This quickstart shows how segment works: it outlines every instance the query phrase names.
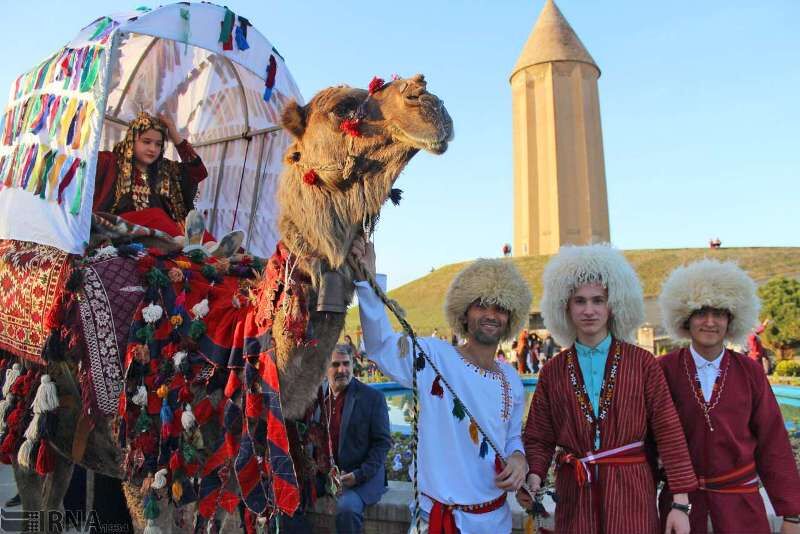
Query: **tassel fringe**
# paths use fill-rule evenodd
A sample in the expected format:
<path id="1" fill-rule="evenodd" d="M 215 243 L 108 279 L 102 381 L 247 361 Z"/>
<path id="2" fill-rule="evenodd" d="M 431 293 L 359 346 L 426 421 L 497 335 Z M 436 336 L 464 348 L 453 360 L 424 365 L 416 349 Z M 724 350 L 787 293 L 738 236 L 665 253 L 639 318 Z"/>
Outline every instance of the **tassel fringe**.
<path id="1" fill-rule="evenodd" d="M 19 363 L 14 363 L 12 367 L 6 370 L 6 379 L 4 383 L 2 391 L 4 398 L 8 396 L 10 389 L 13 384 L 21 374 L 21 367 Z"/>
<path id="2" fill-rule="evenodd" d="M 46 374 L 41 376 L 41 382 L 36 394 L 32 407 L 35 414 L 39 414 L 55 410 L 59 406 L 57 390 L 56 386 L 49 375 Z"/>
<path id="3" fill-rule="evenodd" d="M 404 334 L 399 339 L 398 337 L 397 345 L 400 357 L 403 358 L 409 354 L 410 346 L 408 338 Z"/>
<path id="4" fill-rule="evenodd" d="M 31 457 L 33 451 L 34 441 L 25 439 L 19 449 L 17 457 L 19 465 L 26 468 L 30 468 Z"/>
<path id="5" fill-rule="evenodd" d="M 181 415 L 181 422 L 184 430 L 189 431 L 193 429 L 196 424 L 196 420 L 194 415 L 192 411 L 191 405 L 187 404 L 185 409 Z"/>

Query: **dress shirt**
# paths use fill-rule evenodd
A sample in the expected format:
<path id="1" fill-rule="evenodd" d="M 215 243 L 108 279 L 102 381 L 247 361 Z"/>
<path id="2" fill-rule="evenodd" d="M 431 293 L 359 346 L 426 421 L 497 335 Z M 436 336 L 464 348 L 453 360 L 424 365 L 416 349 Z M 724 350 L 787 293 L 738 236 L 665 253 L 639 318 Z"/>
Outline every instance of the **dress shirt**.
<path id="1" fill-rule="evenodd" d="M 591 403 L 595 416 L 598 416 L 600 394 L 604 378 L 606 363 L 611 342 L 611 335 L 609 334 L 596 347 L 590 347 L 582 344 L 576 341 L 575 345 L 580 368 L 587 394 Z"/>
<path id="2" fill-rule="evenodd" d="M 724 348 L 717 358 L 711 361 L 708 360 L 698 353 L 690 343 L 690 351 L 694 361 L 704 398 L 706 402 L 709 402 L 713 391 L 714 384 L 719 374 L 721 362 L 725 352 Z"/>

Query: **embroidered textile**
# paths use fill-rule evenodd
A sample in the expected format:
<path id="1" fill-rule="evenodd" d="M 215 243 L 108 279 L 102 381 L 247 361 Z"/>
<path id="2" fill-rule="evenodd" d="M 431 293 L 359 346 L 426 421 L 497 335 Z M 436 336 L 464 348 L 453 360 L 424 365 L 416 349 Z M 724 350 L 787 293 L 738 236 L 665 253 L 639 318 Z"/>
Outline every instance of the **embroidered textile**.
<path id="1" fill-rule="evenodd" d="M 113 257 L 102 257 L 97 261 L 91 261 L 83 268 L 84 278 L 83 293 L 84 297 L 79 302 L 81 325 L 91 372 L 93 391 L 97 406 L 105 416 L 117 413 L 120 393 L 123 389 L 122 355 L 126 347 L 131 323 L 135 312 L 142 299 L 144 290 L 136 266 L 136 261 L 127 258 Z M 137 285 L 141 291 L 136 291 Z"/>
<path id="2" fill-rule="evenodd" d="M 58 249 L 49 246 L 13 240 L 0 240 L 0 348 L 37 363 L 44 363 L 41 357 L 48 334 L 45 322 L 48 312 L 58 296 L 68 272 L 68 254 Z"/>

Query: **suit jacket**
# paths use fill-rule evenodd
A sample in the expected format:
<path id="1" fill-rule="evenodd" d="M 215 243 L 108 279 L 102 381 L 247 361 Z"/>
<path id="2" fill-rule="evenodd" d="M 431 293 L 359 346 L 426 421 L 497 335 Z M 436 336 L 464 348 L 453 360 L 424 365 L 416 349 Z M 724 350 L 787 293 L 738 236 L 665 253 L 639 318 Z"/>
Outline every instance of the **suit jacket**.
<path id="1" fill-rule="evenodd" d="M 352 489 L 359 494 L 366 505 L 376 504 L 386 490 L 385 460 L 392 443 L 387 404 L 384 395 L 379 391 L 368 386 L 353 378 L 348 387 L 343 410 L 338 445 L 339 467 L 342 473 L 352 472 L 356 479 L 356 484 Z M 326 395 L 329 390 L 326 382 L 323 386 Z"/>

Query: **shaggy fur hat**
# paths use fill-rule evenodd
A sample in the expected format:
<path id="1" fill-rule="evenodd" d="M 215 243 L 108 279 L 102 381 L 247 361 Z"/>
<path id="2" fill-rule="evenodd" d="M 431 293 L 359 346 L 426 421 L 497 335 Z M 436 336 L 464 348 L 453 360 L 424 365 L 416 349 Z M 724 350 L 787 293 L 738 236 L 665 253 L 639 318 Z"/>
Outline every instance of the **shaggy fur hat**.
<path id="1" fill-rule="evenodd" d="M 636 328 L 643 323 L 645 318 L 642 287 L 636 273 L 620 251 L 607 244 L 597 244 L 585 246 L 562 246 L 559 252 L 547 264 L 543 273 L 543 294 L 541 302 L 541 309 L 545 326 L 557 342 L 564 347 L 570 346 L 575 342 L 577 334 L 575 326 L 569 317 L 567 308 L 568 302 L 575 289 L 587 284 L 600 284 L 608 290 L 608 302 L 611 313 L 609 321 L 609 331 L 615 338 L 627 341 L 633 341 Z"/>
<path id="2" fill-rule="evenodd" d="M 527 283 L 510 260 L 488 259 L 478 259 L 458 273 L 452 282 L 447 292 L 444 309 L 447 320 L 454 332 L 464 338 L 467 334 L 464 321 L 465 314 L 471 304 L 477 300 L 485 304 L 497 305 L 509 312 L 509 321 L 503 340 L 511 340 L 527 324 L 532 300 L 532 295 Z"/>
<path id="3" fill-rule="evenodd" d="M 757 326 L 760 302 L 756 294 L 756 285 L 746 272 L 733 262 L 722 262 L 715 260 L 704 259 L 675 269 L 663 283 L 659 301 L 664 327 L 672 338 L 690 338 L 686 323 L 692 313 L 704 307 L 728 310 L 732 316 L 726 336 L 729 341 L 738 344 L 743 344 L 750 330 Z"/>

